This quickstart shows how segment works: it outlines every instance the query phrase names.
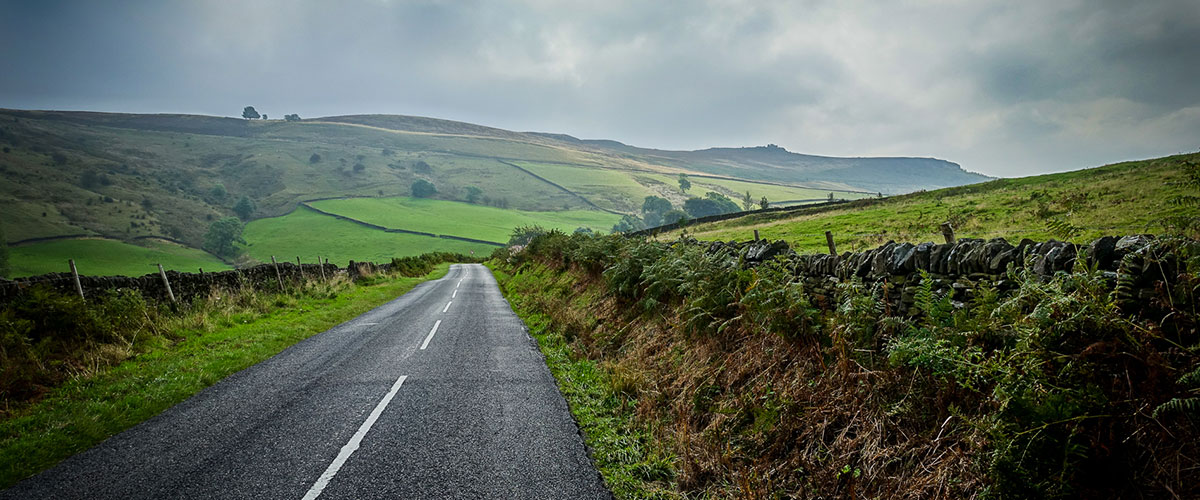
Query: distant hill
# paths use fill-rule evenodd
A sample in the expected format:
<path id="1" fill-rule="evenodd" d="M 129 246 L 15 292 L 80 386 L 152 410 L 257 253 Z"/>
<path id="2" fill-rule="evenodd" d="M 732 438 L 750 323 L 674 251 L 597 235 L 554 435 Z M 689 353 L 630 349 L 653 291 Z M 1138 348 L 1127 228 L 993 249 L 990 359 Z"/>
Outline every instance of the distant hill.
<path id="1" fill-rule="evenodd" d="M 413 182 L 426 179 L 437 187 L 436 199 L 530 212 L 596 211 L 606 214 L 592 221 L 638 213 L 646 195 L 662 196 L 678 206 L 689 196 L 702 196 L 710 190 L 740 200 L 748 193 L 755 201 L 766 196 L 772 203 L 797 204 L 834 196 L 845 199 L 974 182 L 985 179 L 942 160 L 897 158 L 832 158 L 794 154 L 776 147 L 724 148 L 682 152 L 637 148 L 614 141 L 577 139 L 567 135 L 519 132 L 435 118 L 388 115 L 349 115 L 290 121 L 170 114 L 138 114 L 0 109 L 0 211 L 9 241 L 55 238 L 101 237 L 145 247 L 150 239 L 167 239 L 199 249 L 210 221 L 234 215 L 233 206 L 244 197 L 256 205 L 248 220 L 285 216 L 309 200 L 354 197 L 392 198 L 410 196 Z M 676 182 L 680 172 L 692 175 L 692 189 L 684 193 Z M 449 243 L 434 237 L 418 248 L 439 249 Z M 449 228 L 435 234 L 462 234 Z"/>
<path id="2" fill-rule="evenodd" d="M 546 137 L 584 145 L 598 151 L 606 151 L 640 158 L 652 163 L 716 175 L 745 179 L 811 185 L 840 186 L 845 189 L 854 189 L 891 194 L 899 194 L 918 190 L 963 185 L 986 181 L 989 177 L 964 170 L 958 164 L 934 158 L 881 157 L 840 158 L 793 153 L 776 145 L 736 148 L 712 148 L 695 151 L 672 151 L 640 148 L 609 140 L 582 140 L 559 134 L 538 134 Z"/>

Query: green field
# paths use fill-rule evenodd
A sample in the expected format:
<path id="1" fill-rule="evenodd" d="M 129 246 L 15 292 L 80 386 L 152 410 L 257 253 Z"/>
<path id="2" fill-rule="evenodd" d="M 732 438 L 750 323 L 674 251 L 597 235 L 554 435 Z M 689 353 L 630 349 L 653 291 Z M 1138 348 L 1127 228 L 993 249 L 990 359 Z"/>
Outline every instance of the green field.
<path id="1" fill-rule="evenodd" d="M 772 203 L 797 200 L 826 199 L 831 192 L 839 199 L 846 199 L 850 200 L 868 197 L 868 194 L 824 190 L 809 188 L 710 178 L 691 176 L 688 181 L 693 185 L 688 194 L 699 196 L 708 191 L 713 191 L 723 194 L 740 203 L 745 192 L 749 192 L 755 204 L 764 196 Z M 659 174 L 646 174 L 647 177 L 677 188 L 678 177 Z"/>
<path id="2" fill-rule="evenodd" d="M 621 216 L 593 210 L 576 210 L 552 212 L 518 211 L 440 200 L 405 197 L 391 198 L 359 198 L 317 201 L 310 204 L 321 210 L 386 227 L 480 239 L 502 243 L 507 242 L 514 227 L 533 225 L 570 232 L 579 227 L 587 227 L 594 230 L 608 232 Z"/>
<path id="3" fill-rule="evenodd" d="M 634 180 L 631 173 L 586 166 L 521 162 L 513 162 L 544 178 L 562 186 L 571 191 L 606 209 L 632 213 L 640 210 L 642 202 L 646 196 L 660 194 L 651 190 Z"/>
<path id="4" fill-rule="evenodd" d="M 1200 153 L 1149 160 L 1123 163 L 1071 172 L 1014 179 L 1002 179 L 979 184 L 893 197 L 875 202 L 860 202 L 853 207 L 816 210 L 795 215 L 761 214 L 685 228 L 688 234 L 706 240 L 749 240 L 757 229 L 763 238 L 788 241 L 797 251 L 826 252 L 824 231 L 832 231 L 839 251 L 868 249 L 890 240 L 901 242 L 942 241 L 939 225 L 950 220 L 958 237 L 985 238 L 1003 237 L 1013 243 L 1027 237 L 1035 240 L 1062 239 L 1064 235 L 1050 229 L 1049 220 L 1060 220 L 1078 228 L 1071 240 L 1082 242 L 1103 235 L 1118 235 L 1161 231 L 1163 218 L 1184 213 L 1185 208 L 1170 204 L 1170 197 L 1183 193 L 1182 188 L 1171 184 L 1183 178 L 1181 164 L 1186 161 L 1200 161 Z M 678 231 L 659 236 L 674 238 Z"/>
<path id="5" fill-rule="evenodd" d="M 74 259 L 79 273 L 83 275 L 105 276 L 111 275 L 139 276 L 157 272 L 156 264 L 161 263 L 166 269 L 193 272 L 201 268 L 207 271 L 227 270 L 229 266 L 210 254 L 199 250 L 163 241 L 143 241 L 145 247 L 113 240 L 99 239 L 69 239 L 28 244 L 11 248 L 12 277 L 19 277 L 44 274 L 54 272 L 69 272 L 68 259 Z"/>
<path id="6" fill-rule="evenodd" d="M 490 254 L 496 246 L 447 239 L 380 231 L 318 213 L 301 206 L 291 214 L 253 221 L 246 225 L 243 236 L 247 243 L 244 247 L 245 252 L 259 261 L 270 262 L 272 254 L 281 260 L 294 261 L 298 255 L 306 262 L 315 262 L 318 256 L 328 258 L 330 262 L 344 267 L 349 260 L 361 261 L 388 262 L 393 257 L 412 256 L 434 251 L 466 253 L 473 251 L 478 255 Z"/>
<path id="7" fill-rule="evenodd" d="M 602 208 L 627 212 L 637 212 L 646 196 L 658 196 L 667 198 L 678 208 L 688 196 L 701 196 L 710 191 L 726 195 L 740 204 L 747 190 L 756 204 L 765 196 L 770 203 L 797 200 L 825 200 L 832 191 L 802 187 L 690 176 L 692 186 L 686 194 L 678 189 L 678 175 L 617 170 L 574 165 L 515 162 L 519 165 L 586 198 Z M 868 194 L 839 191 L 833 194 L 839 199 L 857 199 L 868 197 Z"/>

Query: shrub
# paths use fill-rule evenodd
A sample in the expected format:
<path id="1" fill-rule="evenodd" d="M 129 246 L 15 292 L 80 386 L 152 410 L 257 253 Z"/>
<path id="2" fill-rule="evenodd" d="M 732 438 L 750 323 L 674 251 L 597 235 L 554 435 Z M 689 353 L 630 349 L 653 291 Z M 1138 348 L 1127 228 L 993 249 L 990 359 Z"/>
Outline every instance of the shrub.
<path id="1" fill-rule="evenodd" d="M 412 183 L 411 188 L 412 196 L 422 198 L 427 198 L 437 194 L 437 188 L 430 182 L 423 179 L 418 179 Z"/>

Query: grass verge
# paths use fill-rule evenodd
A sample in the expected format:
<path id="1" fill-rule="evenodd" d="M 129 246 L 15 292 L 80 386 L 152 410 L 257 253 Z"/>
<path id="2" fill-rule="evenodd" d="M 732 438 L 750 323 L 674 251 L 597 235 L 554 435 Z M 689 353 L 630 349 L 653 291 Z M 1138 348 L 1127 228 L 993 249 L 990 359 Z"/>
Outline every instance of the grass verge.
<path id="1" fill-rule="evenodd" d="M 230 375 L 269 358 L 297 342 L 353 318 L 412 289 L 421 282 L 442 277 L 450 265 L 441 263 L 430 274 L 417 278 L 378 279 L 322 294 L 264 296 L 266 308 L 232 313 L 214 307 L 174 324 L 169 338 L 146 347 L 144 352 L 111 367 L 94 370 L 88 375 L 73 378 L 35 402 L 15 409 L 7 399 L 0 427 L 0 489 L 8 487 L 161 412 Z"/>
<path id="2" fill-rule="evenodd" d="M 675 456 L 644 428 L 635 425 L 634 413 L 638 402 L 622 389 L 621 380 L 608 365 L 586 358 L 573 343 L 574 331 L 554 319 L 554 315 L 587 310 L 579 305 L 589 302 L 596 292 L 592 289 L 580 294 L 575 293 L 576 284 L 572 275 L 565 273 L 560 274 L 547 269 L 510 275 L 490 262 L 488 263 L 515 312 L 522 318 L 538 345 L 583 434 L 592 456 L 608 487 L 617 498 L 678 498 L 670 485 L 675 476 Z"/>

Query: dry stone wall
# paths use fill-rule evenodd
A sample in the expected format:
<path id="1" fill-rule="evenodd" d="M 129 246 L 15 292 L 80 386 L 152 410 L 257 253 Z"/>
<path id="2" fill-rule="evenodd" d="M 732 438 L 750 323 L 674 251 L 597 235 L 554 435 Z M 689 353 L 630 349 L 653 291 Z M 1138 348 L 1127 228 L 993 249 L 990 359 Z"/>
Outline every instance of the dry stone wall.
<path id="1" fill-rule="evenodd" d="M 751 267 L 776 258 L 782 259 L 820 302 L 833 297 L 839 284 L 855 279 L 874 285 L 889 284 L 892 292 L 886 297 L 894 311 L 905 313 L 911 309 L 924 271 L 931 281 L 933 291 L 949 295 L 957 307 L 974 298 L 975 290 L 981 286 L 991 286 L 1003 292 L 1018 286 L 1010 279 L 1008 271 L 1027 267 L 1034 275 L 1047 279 L 1059 272 L 1070 272 L 1079 263 L 1093 267 L 1103 274 L 1116 287 L 1121 280 L 1127 289 L 1119 290 L 1127 301 L 1146 301 L 1154 295 L 1153 281 L 1174 275 L 1182 264 L 1177 247 L 1165 248 L 1162 242 L 1147 234 L 1121 237 L 1106 236 L 1085 245 L 1056 241 L 1036 242 L 1026 239 L 1014 245 L 1003 239 L 962 239 L 949 244 L 922 243 L 918 244 L 890 242 L 872 250 L 838 255 L 820 254 L 796 254 L 784 241 L 768 241 L 692 243 L 709 245 L 707 251 L 736 257 L 741 265 Z M 1152 260 L 1157 265 L 1153 274 L 1142 272 Z"/>
<path id="2" fill-rule="evenodd" d="M 265 264 L 237 270 L 199 273 L 166 272 L 173 293 L 179 301 L 189 301 L 195 297 L 207 295 L 216 289 L 237 289 L 243 287 L 259 289 L 278 289 L 278 282 L 281 278 L 285 285 L 298 282 L 302 277 L 309 280 L 321 278 L 323 267 L 326 278 L 331 278 L 340 273 L 355 277 L 364 273 L 387 269 L 391 264 L 353 263 L 344 270 L 333 264 L 305 264 L 301 266 L 288 262 L 278 264 L 278 279 L 273 264 Z M 168 300 L 168 295 L 159 273 L 155 273 L 137 277 L 113 276 L 79 276 L 85 297 L 92 298 L 110 290 L 128 289 L 137 290 L 148 299 Z M 41 285 L 65 293 L 76 294 L 76 289 L 71 273 L 52 273 L 12 281 L 0 279 L 0 304 L 7 304 L 33 287 Z"/>

